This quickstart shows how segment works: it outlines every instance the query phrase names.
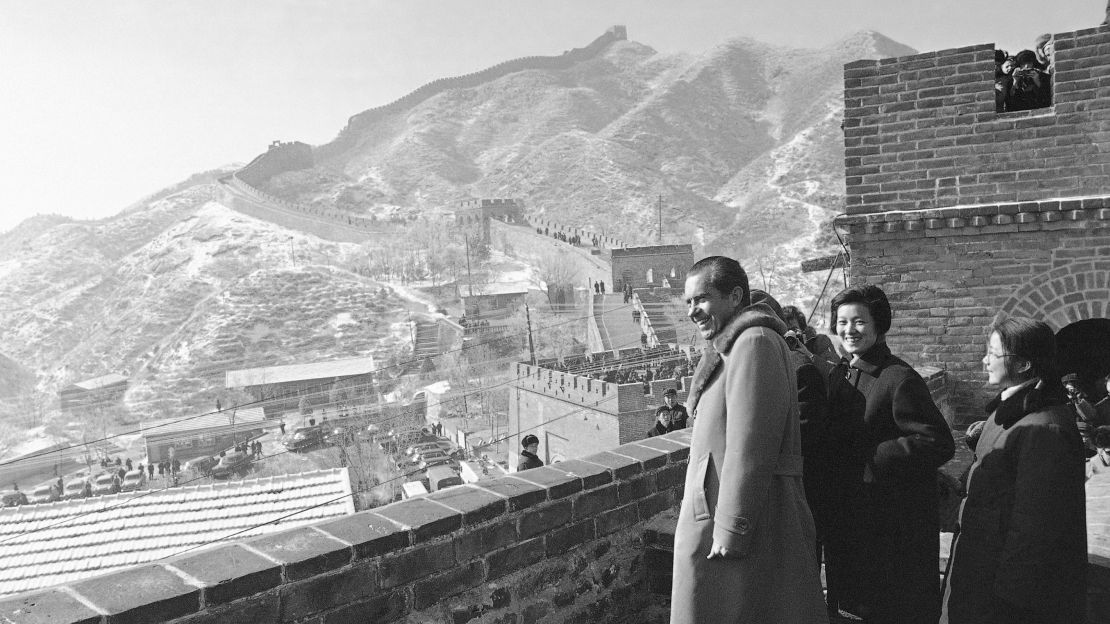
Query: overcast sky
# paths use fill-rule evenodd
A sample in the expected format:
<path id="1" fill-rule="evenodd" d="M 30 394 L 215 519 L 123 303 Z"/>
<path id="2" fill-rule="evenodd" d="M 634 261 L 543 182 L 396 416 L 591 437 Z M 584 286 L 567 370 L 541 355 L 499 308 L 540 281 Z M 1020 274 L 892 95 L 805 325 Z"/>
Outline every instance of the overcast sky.
<path id="1" fill-rule="evenodd" d="M 0 232 L 37 213 L 60 213 L 83 219 L 112 215 L 138 199 L 198 172 L 253 158 L 275 139 L 323 143 L 335 137 L 350 115 L 390 101 L 435 78 L 467 73 L 523 55 L 554 55 L 588 43 L 614 24 L 627 25 L 629 38 L 664 52 L 700 52 L 741 35 L 797 47 L 820 47 L 867 28 L 922 51 L 993 42 L 1009 50 L 1028 46 L 1036 34 L 1090 28 L 1103 21 L 1105 6 L 1100 0 L 1015 1 L 931 0 L 910 5 L 890 0 L 554 0 L 543 2 L 528 0 L 252 0 L 0 0 Z"/>

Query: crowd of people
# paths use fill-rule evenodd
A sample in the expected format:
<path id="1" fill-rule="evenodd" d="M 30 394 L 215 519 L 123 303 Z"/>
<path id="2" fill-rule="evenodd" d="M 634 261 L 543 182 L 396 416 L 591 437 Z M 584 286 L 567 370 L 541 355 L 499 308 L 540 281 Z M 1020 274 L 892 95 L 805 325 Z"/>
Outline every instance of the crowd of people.
<path id="1" fill-rule="evenodd" d="M 1086 592 L 1085 448 L 1057 366 L 1055 336 L 1046 322 L 1012 317 L 992 324 L 983 360 L 986 382 L 999 391 L 966 439 L 974 455 L 948 569 L 939 579 L 939 500 L 936 470 L 955 454 L 955 438 L 921 377 L 886 345 L 895 312 L 880 286 L 862 285 L 845 289 L 831 300 L 830 320 L 840 344 L 807 333 L 804 316 L 765 293 L 749 289 L 746 273 L 735 260 L 718 256 L 700 260 L 688 272 L 684 291 L 689 317 L 708 344 L 693 377 L 687 401 L 693 428 L 685 486 L 675 538 L 671 622 L 827 622 L 833 615 L 871 623 L 986 624 L 1084 621 Z M 672 426 L 661 417 L 652 436 Z M 823 562 L 827 592 L 823 596 L 820 573 Z"/>
<path id="2" fill-rule="evenodd" d="M 1026 110 L 1048 107 L 1052 102 L 1052 78 L 1054 71 L 1054 42 L 1051 35 L 1045 34 L 1037 38 L 1033 49 L 1022 50 L 1015 55 L 1009 55 L 1005 50 L 997 49 L 995 53 L 995 92 L 997 112 L 1006 112 Z"/>

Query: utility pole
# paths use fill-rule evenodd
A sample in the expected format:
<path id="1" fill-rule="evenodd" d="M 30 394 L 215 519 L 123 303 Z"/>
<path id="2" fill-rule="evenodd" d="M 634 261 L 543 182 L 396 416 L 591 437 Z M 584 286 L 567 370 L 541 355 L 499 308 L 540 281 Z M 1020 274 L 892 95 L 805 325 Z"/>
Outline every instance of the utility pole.
<path id="1" fill-rule="evenodd" d="M 662 195 L 660 194 L 658 198 L 658 233 L 657 240 L 660 245 L 662 241 Z"/>
<path id="2" fill-rule="evenodd" d="M 531 366 L 536 366 L 536 360 L 534 348 L 530 318 L 530 308 L 526 302 L 526 317 L 528 333 L 528 339 L 530 356 Z"/>
<path id="3" fill-rule="evenodd" d="M 473 297 L 473 281 L 471 273 L 471 269 L 469 253 L 469 237 L 464 235 L 464 239 L 466 248 L 467 273 L 468 279 L 468 296 Z"/>
<path id="4" fill-rule="evenodd" d="M 296 268 L 296 264 L 294 248 L 293 237 L 289 237 L 289 241 L 290 247 L 291 257 L 293 268 Z"/>

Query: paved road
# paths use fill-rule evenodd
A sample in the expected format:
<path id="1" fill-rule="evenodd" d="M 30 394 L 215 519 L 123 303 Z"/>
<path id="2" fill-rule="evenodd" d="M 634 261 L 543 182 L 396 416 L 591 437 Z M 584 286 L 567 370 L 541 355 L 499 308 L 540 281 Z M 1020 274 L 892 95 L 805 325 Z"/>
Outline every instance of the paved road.
<path id="1" fill-rule="evenodd" d="M 632 320 L 632 303 L 623 303 L 623 296 L 619 294 L 607 294 L 595 298 L 595 316 L 598 321 L 598 326 L 607 349 L 617 349 L 633 347 L 641 346 L 640 337 L 641 333 L 640 326 Z"/>

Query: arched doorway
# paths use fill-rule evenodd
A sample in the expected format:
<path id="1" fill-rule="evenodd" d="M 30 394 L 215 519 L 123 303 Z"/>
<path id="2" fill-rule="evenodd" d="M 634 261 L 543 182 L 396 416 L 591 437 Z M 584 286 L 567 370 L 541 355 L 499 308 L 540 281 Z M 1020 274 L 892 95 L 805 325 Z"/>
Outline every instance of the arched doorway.
<path id="1" fill-rule="evenodd" d="M 1075 373 L 1079 375 L 1082 388 L 1096 401 L 1107 394 L 1104 385 L 1099 381 L 1110 373 L 1110 319 L 1096 318 L 1074 322 L 1060 329 L 1056 334 L 1061 374 Z"/>

